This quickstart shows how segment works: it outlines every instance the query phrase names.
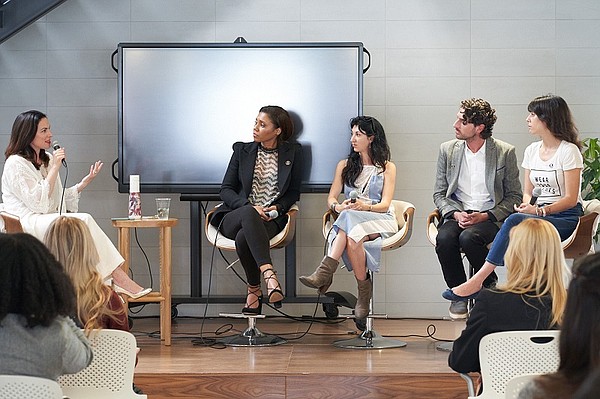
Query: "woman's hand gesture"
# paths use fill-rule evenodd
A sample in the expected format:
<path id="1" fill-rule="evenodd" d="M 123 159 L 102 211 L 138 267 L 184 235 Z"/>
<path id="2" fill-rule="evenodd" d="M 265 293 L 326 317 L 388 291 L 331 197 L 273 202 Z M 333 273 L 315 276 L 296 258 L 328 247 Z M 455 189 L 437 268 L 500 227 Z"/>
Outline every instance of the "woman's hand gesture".
<path id="1" fill-rule="evenodd" d="M 99 160 L 90 166 L 90 171 L 81 181 L 78 185 L 78 191 L 80 192 L 93 180 L 94 180 L 101 170 L 103 166 L 103 162 Z"/>

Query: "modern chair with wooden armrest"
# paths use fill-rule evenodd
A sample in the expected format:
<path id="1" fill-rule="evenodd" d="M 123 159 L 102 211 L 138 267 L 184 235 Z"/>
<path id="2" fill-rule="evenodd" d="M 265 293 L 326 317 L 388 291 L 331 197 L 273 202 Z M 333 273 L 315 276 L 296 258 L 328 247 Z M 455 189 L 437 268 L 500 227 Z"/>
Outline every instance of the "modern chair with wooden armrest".
<path id="1" fill-rule="evenodd" d="M 370 301 L 370 309 L 369 314 L 366 319 L 366 327 L 359 337 L 351 339 L 335 341 L 333 345 L 337 347 L 355 349 L 379 349 L 400 347 L 407 346 L 406 342 L 383 337 L 373 330 L 373 318 L 386 318 L 388 315 L 375 315 L 373 312 L 373 295 Z M 386 251 L 399 248 L 407 243 L 412 235 L 412 231 L 415 208 L 413 204 L 404 201 L 392 200 L 398 225 L 398 232 L 392 236 L 383 240 L 381 250 Z M 333 224 L 338 215 L 330 210 L 323 215 L 323 236 L 327 239 Z M 373 286 L 375 289 L 374 278 L 374 272 L 370 274 L 373 281 Z"/>
<path id="2" fill-rule="evenodd" d="M 226 345 L 233 346 L 269 346 L 282 344 L 286 342 L 283 338 L 273 335 L 262 333 L 256 326 L 256 319 L 266 317 L 262 315 L 230 314 L 222 313 L 218 316 L 224 317 L 247 318 L 248 322 L 248 327 L 240 335 L 225 338 L 220 341 Z M 288 217 L 288 221 L 283 230 L 270 240 L 270 249 L 283 248 L 292 242 L 294 237 L 297 214 L 299 210 L 298 205 L 293 205 L 287 213 Z M 235 241 L 225 237 L 218 232 L 217 228 L 210 223 L 212 213 L 218 208 L 214 208 L 207 215 L 205 219 L 205 233 L 208 241 L 217 248 L 224 250 L 235 251 Z M 227 267 L 230 268 L 240 260 L 236 260 Z"/>

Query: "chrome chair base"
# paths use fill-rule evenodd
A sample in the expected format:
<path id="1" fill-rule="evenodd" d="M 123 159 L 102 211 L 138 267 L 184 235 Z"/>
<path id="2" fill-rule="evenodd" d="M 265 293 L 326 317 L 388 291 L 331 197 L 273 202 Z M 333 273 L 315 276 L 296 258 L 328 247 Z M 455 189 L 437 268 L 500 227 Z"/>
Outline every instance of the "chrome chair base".
<path id="1" fill-rule="evenodd" d="M 384 337 L 373 330 L 373 315 L 368 315 L 366 322 L 366 329 L 358 337 L 351 339 L 334 341 L 333 345 L 340 348 L 353 349 L 380 349 L 406 347 L 407 343 L 403 341 Z"/>
<path id="2" fill-rule="evenodd" d="M 275 335 L 267 334 L 262 333 L 256 326 L 256 318 L 265 318 L 264 315 L 225 314 L 218 315 L 218 316 L 223 317 L 246 318 L 248 321 L 248 326 L 241 334 L 224 338 L 217 341 L 228 346 L 247 347 L 251 346 L 253 347 L 274 346 L 283 344 L 287 342 L 286 340 Z"/>

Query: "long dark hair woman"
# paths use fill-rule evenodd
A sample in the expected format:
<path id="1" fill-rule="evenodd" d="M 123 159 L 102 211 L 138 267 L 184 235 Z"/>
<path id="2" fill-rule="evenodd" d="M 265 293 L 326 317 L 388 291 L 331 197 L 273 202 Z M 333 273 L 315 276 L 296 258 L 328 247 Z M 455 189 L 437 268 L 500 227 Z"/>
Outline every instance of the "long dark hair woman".
<path id="1" fill-rule="evenodd" d="M 340 161 L 337 166 L 327 200 L 328 208 L 339 214 L 329 235 L 329 251 L 313 274 L 299 278 L 304 285 L 318 289 L 322 294 L 326 293 L 332 283 L 334 274 L 342 257 L 348 270 L 352 270 L 357 281 L 358 297 L 354 312 L 357 319 L 364 319 L 369 311 L 369 302 L 372 295 L 372 284 L 368 270 L 375 272 L 379 270 L 382 239 L 395 234 L 398 230 L 392 201 L 395 187 L 396 167 L 390 159 L 390 151 L 383 127 L 377 119 L 369 116 L 357 116 L 350 121 L 351 134 L 350 138 L 351 150 L 348 158 Z M 338 199 L 343 190 L 345 198 L 340 204 Z"/>

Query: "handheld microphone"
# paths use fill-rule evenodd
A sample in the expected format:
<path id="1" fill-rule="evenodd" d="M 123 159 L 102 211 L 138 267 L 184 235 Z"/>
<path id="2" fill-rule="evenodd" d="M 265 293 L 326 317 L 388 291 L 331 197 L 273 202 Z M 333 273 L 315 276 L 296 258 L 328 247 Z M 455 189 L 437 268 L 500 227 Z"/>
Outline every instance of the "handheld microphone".
<path id="1" fill-rule="evenodd" d="M 350 190 L 349 196 L 351 200 L 350 202 L 355 204 L 358 197 L 358 192 L 356 190 L 352 190 L 351 192 Z"/>
<path id="2" fill-rule="evenodd" d="M 539 196 L 540 196 L 542 191 L 540 187 L 535 187 L 532 192 L 532 196 L 529 203 L 531 205 L 535 205 Z"/>
<path id="3" fill-rule="evenodd" d="M 267 215 L 272 219 L 274 219 L 278 217 L 279 215 L 278 211 L 274 209 L 275 210 L 273 210 L 266 212 L 266 216 Z"/>
<path id="4" fill-rule="evenodd" d="M 61 147 L 58 142 L 58 141 L 55 140 L 52 144 L 52 147 L 54 151 L 55 151 L 61 148 Z M 67 164 L 65 159 L 63 159 L 62 162 L 63 166 L 67 167 Z"/>

